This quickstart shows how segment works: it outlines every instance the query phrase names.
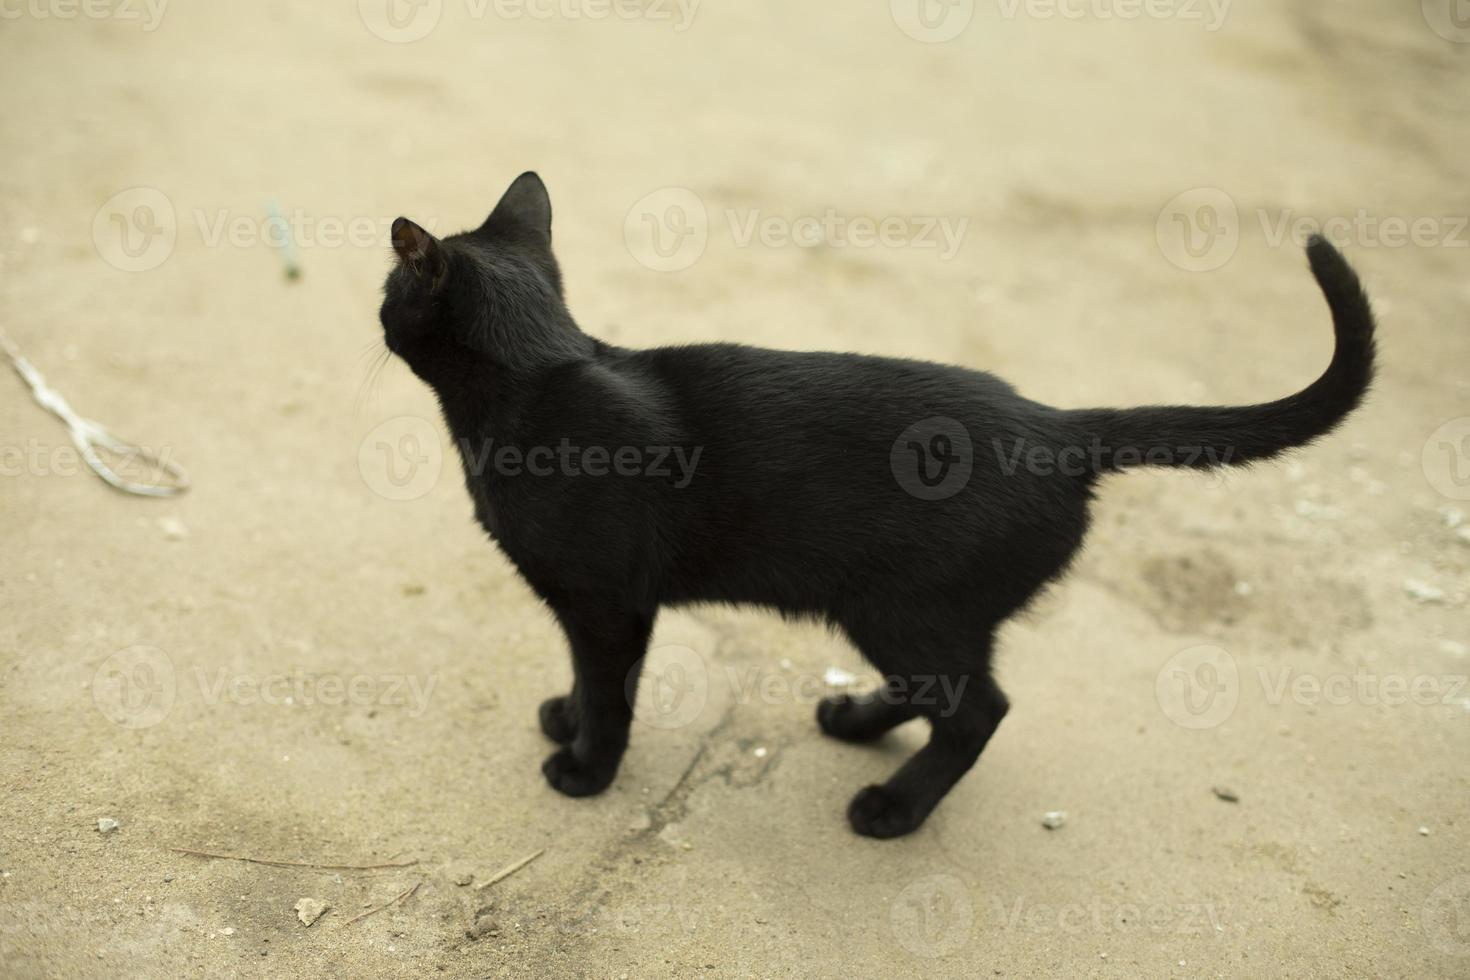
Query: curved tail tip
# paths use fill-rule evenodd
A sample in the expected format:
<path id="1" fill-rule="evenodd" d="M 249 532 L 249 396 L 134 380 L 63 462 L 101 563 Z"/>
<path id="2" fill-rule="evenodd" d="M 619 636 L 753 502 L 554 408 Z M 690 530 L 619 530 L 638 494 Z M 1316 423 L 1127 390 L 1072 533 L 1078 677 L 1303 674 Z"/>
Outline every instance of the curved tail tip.
<path id="1" fill-rule="evenodd" d="M 1306 250 L 1310 267 L 1315 277 L 1326 288 L 1331 287 L 1359 289 L 1358 277 L 1340 251 L 1323 236 L 1314 234 L 1307 241 Z"/>
<path id="2" fill-rule="evenodd" d="M 1330 241 L 1320 234 L 1313 234 L 1307 239 L 1306 250 L 1309 261 L 1314 271 L 1319 273 L 1326 268 L 1339 268 L 1346 267 L 1347 263 L 1341 253 Z"/>

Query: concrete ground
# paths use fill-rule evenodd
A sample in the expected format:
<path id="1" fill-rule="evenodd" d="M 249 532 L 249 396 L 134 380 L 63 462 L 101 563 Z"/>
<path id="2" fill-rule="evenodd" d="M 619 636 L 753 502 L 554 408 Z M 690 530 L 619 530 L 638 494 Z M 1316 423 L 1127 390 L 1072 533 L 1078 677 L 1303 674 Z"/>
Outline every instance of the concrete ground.
<path id="1" fill-rule="evenodd" d="M 187 466 L 193 490 L 163 501 L 113 493 L 80 465 L 63 428 L 10 376 L 0 386 L 0 972 L 12 977 L 1462 977 L 1470 974 L 1470 687 L 1470 558 L 1469 209 L 1470 36 L 1443 3 L 1087 0 L 864 4 L 430 0 L 323 4 L 30 0 L 1 6 L 0 324 L 80 411 Z M 1031 397 L 1063 406 L 1264 401 L 1298 389 L 1327 363 L 1331 330 L 1294 238 L 1324 222 L 1363 274 L 1381 312 L 1382 374 L 1371 403 L 1335 436 L 1285 462 L 1223 477 L 1138 472 L 1104 486 L 1089 547 L 1071 576 L 1005 632 L 1000 672 L 1015 707 L 978 766 L 913 838 L 879 843 L 848 832 L 845 803 L 923 741 L 916 725 L 866 749 L 819 737 L 812 704 L 846 670 L 870 678 L 841 639 L 755 611 L 705 609 L 664 615 L 631 752 L 607 795 L 578 802 L 545 787 L 535 705 L 570 681 L 562 637 L 508 564 L 479 534 L 430 394 L 397 362 L 369 383 L 389 221 L 405 213 L 444 233 L 479 223 L 511 177 L 534 167 L 550 185 L 570 305 L 587 331 L 625 346 L 716 340 L 921 357 L 997 371 Z M 302 277 L 286 279 L 270 204 L 293 230 Z M 281 866 L 183 854 L 177 847 L 309 866 Z M 297 920 L 301 898 L 331 906 L 311 927 Z M 482 889 L 498 870 L 544 850 L 531 864 Z"/>

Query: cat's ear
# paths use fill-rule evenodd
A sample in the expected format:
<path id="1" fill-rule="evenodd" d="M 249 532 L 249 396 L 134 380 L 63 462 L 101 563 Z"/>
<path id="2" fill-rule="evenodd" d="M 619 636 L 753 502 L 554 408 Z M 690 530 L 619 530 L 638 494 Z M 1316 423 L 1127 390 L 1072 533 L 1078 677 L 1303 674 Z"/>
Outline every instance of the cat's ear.
<path id="1" fill-rule="evenodd" d="M 401 262 L 417 277 L 435 281 L 439 279 L 446 265 L 443 246 L 434 236 L 410 219 L 399 217 L 394 221 L 391 231 L 392 245 Z"/>
<path id="2" fill-rule="evenodd" d="M 551 237 L 551 205 L 548 192 L 539 175 L 534 172 L 526 172 L 519 176 L 509 187 L 482 227 L 481 232 L 507 231 L 515 226 L 544 236 L 545 243 L 549 245 Z"/>

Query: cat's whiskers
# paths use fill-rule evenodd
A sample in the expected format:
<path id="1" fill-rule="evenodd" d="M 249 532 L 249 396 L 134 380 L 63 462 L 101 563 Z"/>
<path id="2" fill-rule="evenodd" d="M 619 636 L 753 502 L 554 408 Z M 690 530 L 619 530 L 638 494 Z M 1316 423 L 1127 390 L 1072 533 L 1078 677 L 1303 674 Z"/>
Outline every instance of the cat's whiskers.
<path id="1" fill-rule="evenodd" d="M 369 396 L 374 390 L 384 368 L 392 356 L 392 352 L 381 340 L 364 350 L 364 357 L 371 355 L 372 359 L 368 365 L 354 402 L 353 418 L 358 418 Z"/>

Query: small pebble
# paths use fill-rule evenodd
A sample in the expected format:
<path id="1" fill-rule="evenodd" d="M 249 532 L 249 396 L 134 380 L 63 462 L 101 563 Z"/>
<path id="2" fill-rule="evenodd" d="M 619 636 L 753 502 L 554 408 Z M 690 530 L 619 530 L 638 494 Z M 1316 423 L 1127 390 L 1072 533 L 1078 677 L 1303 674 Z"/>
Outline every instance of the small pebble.
<path id="1" fill-rule="evenodd" d="M 304 927 L 309 927 L 317 921 L 330 908 L 327 904 L 317 899 L 309 897 L 305 897 L 298 900 L 294 907 L 297 917 Z"/>
<path id="2" fill-rule="evenodd" d="M 1043 814 L 1041 821 L 1042 825 L 1049 830 L 1053 830 L 1061 828 L 1065 823 L 1067 819 L 1067 813 L 1064 811 L 1049 811 Z"/>
<path id="3" fill-rule="evenodd" d="M 485 937 L 498 935 L 499 931 L 496 921 L 491 916 L 484 916 L 477 919 L 466 931 L 466 936 L 474 941 Z"/>
<path id="4" fill-rule="evenodd" d="M 113 833 L 119 829 L 120 825 L 116 819 L 109 817 L 98 818 L 97 825 L 97 829 L 100 833 L 107 834 Z"/>
<path id="5" fill-rule="evenodd" d="M 1220 786 L 1214 786 L 1212 789 L 1213 794 L 1219 799 L 1226 802 L 1235 803 L 1239 802 L 1239 796 L 1232 790 L 1226 787 Z"/>
<path id="6" fill-rule="evenodd" d="M 756 758 L 765 758 L 769 751 L 764 747 L 756 747 L 753 753 Z"/>
<path id="7" fill-rule="evenodd" d="M 844 669 L 834 666 L 827 668 L 824 674 L 824 682 L 830 687 L 844 687 L 853 685 L 857 680 L 856 675 Z"/>
<path id="8" fill-rule="evenodd" d="M 232 927 L 226 927 L 220 930 L 220 934 L 228 937 L 235 935 L 235 929 Z"/>
<path id="9" fill-rule="evenodd" d="M 461 873 L 455 877 L 454 882 L 455 885 L 462 887 L 470 885 L 473 881 L 473 874 L 469 873 Z"/>
<path id="10" fill-rule="evenodd" d="M 1427 826 L 1420 826 L 1418 829 L 1418 834 L 1422 836 L 1427 836 L 1431 833 Z"/>
<path id="11" fill-rule="evenodd" d="M 188 530 L 182 521 L 172 516 L 159 519 L 159 525 L 166 539 L 172 541 L 182 540 L 188 536 Z"/>
<path id="12" fill-rule="evenodd" d="M 1443 590 L 1428 583 L 1415 579 L 1407 579 L 1404 583 L 1405 592 L 1412 598 L 1421 603 L 1431 603 L 1442 602 L 1446 596 Z"/>

